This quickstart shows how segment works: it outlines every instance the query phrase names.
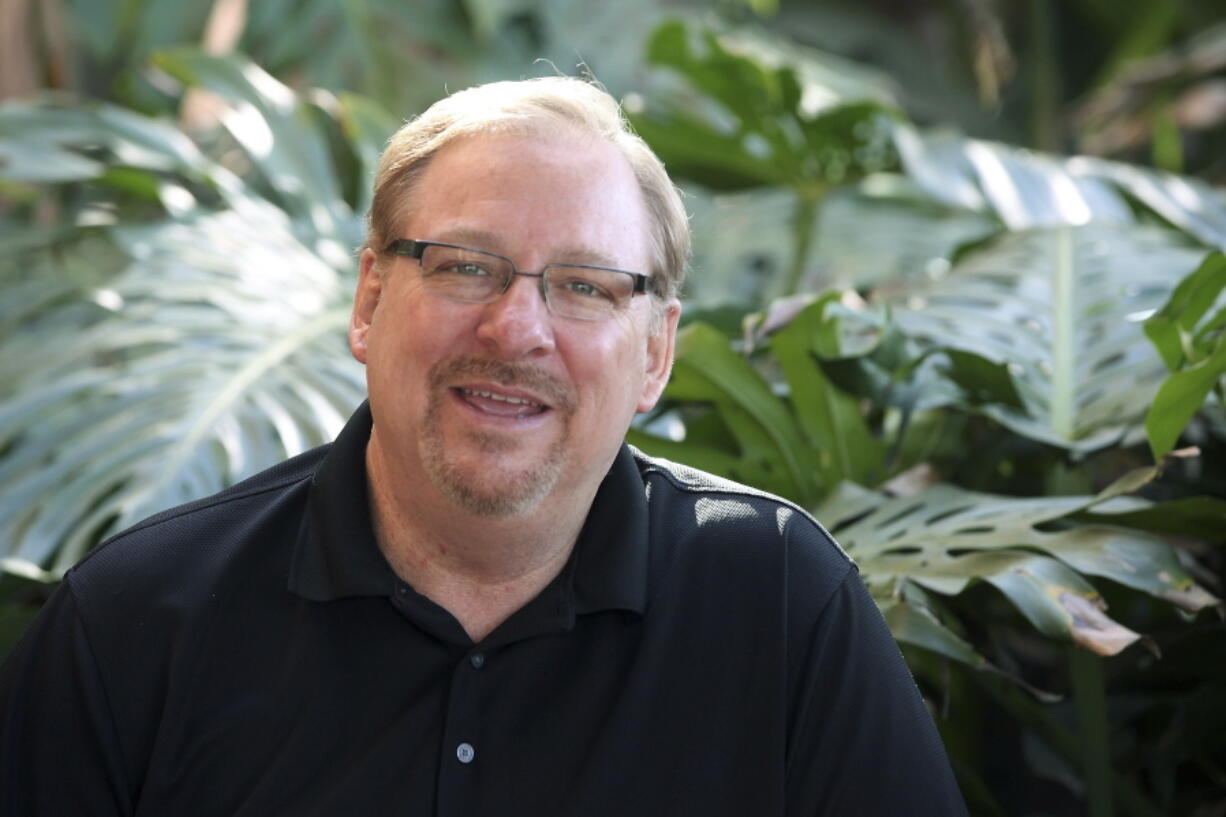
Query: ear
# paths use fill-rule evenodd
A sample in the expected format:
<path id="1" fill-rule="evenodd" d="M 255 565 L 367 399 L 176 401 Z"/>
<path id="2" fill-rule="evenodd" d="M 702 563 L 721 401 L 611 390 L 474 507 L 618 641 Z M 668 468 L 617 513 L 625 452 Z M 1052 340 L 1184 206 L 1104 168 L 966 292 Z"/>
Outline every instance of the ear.
<path id="1" fill-rule="evenodd" d="M 348 335 L 350 349 L 355 359 L 364 364 L 367 362 L 368 336 L 372 326 L 375 312 L 381 296 L 382 288 L 382 277 L 376 266 L 378 256 L 371 248 L 365 248 L 360 255 L 359 276 Z"/>
<path id="2" fill-rule="evenodd" d="M 635 411 L 646 412 L 654 407 L 670 377 L 674 356 L 676 335 L 681 309 L 680 301 L 672 298 L 663 308 L 663 315 L 658 318 L 658 330 L 647 338 L 646 368 L 643 389 Z M 650 320 L 655 321 L 654 315 Z"/>

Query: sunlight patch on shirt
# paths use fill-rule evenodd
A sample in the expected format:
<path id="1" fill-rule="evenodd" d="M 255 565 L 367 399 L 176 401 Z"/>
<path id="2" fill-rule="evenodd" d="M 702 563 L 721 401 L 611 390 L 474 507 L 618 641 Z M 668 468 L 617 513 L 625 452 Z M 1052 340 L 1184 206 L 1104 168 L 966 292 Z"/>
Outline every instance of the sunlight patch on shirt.
<path id="1" fill-rule="evenodd" d="M 732 520 L 753 520 L 758 518 L 759 513 L 749 502 L 724 497 L 713 499 L 705 497 L 701 497 L 695 501 L 694 507 L 696 524 L 700 527 L 705 525 L 720 523 Z"/>
<path id="2" fill-rule="evenodd" d="M 785 506 L 780 506 L 776 508 L 776 523 L 779 534 L 783 535 L 788 524 L 795 514 L 794 510 Z"/>

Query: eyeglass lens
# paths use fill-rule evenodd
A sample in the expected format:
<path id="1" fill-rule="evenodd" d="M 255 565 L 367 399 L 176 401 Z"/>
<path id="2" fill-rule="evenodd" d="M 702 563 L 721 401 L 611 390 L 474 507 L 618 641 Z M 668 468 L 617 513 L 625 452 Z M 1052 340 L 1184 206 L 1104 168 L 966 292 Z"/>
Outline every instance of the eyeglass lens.
<path id="1" fill-rule="evenodd" d="M 511 263 L 503 257 L 476 250 L 430 245 L 425 248 L 421 258 L 421 266 L 424 284 L 429 291 L 453 300 L 476 303 L 488 303 L 498 299 L 508 286 L 515 272 Z M 552 312 L 562 316 L 588 320 L 597 320 L 609 317 L 626 306 L 633 295 L 634 279 L 630 274 L 615 270 L 550 264 L 543 272 L 545 299 Z"/>

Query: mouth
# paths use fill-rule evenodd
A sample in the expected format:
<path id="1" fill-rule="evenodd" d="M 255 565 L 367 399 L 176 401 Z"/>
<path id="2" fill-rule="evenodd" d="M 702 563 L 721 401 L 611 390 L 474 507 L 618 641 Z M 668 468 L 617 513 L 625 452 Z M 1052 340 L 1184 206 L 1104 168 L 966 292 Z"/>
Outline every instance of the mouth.
<path id="1" fill-rule="evenodd" d="M 534 417 L 551 410 L 550 406 L 527 394 L 514 390 L 499 389 L 486 386 L 476 387 L 462 387 L 453 387 L 452 392 L 471 407 L 485 414 L 501 417 L 522 418 Z"/>
<path id="2" fill-rule="evenodd" d="M 430 373 L 431 386 L 441 393 L 446 393 L 456 405 L 469 413 L 470 418 L 517 431 L 524 431 L 542 424 L 548 418 L 556 415 L 566 418 L 575 411 L 575 400 L 564 382 L 540 368 L 519 363 L 486 360 L 465 356 L 434 365 Z"/>

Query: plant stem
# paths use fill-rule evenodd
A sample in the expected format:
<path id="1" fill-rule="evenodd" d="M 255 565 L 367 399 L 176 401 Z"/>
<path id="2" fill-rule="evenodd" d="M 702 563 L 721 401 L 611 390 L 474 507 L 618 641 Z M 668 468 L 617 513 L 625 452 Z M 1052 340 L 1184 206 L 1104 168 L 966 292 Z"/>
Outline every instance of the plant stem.
<path id="1" fill-rule="evenodd" d="M 1102 659 L 1086 650 L 1071 646 L 1068 650 L 1070 679 L 1080 730 L 1080 753 L 1082 758 L 1088 805 L 1088 817 L 1112 817 L 1112 776 L 1108 720 L 1106 706 Z"/>
<path id="2" fill-rule="evenodd" d="M 1043 706 L 1007 681 L 978 672 L 970 671 L 966 675 L 1023 725 L 1031 730 L 1061 756 L 1072 763 L 1085 763 L 1085 758 L 1078 737 L 1048 713 Z M 1162 817 L 1166 813 L 1144 795 L 1131 780 L 1121 777 L 1110 780 L 1111 787 L 1123 813 L 1136 817 Z"/>
<path id="3" fill-rule="evenodd" d="M 792 261 L 780 295 L 785 297 L 796 294 L 800 289 L 816 229 L 817 216 L 822 194 L 818 189 L 801 188 L 796 191 L 797 195 L 796 209 L 793 218 L 793 250 Z"/>
<path id="4" fill-rule="evenodd" d="M 1060 97 L 1060 84 L 1055 25 L 1052 0 L 1031 0 L 1029 25 L 1030 43 L 1030 71 L 1029 82 L 1031 139 L 1033 147 L 1040 150 L 1055 151 L 1059 149 L 1058 119 L 1058 109 Z"/>

